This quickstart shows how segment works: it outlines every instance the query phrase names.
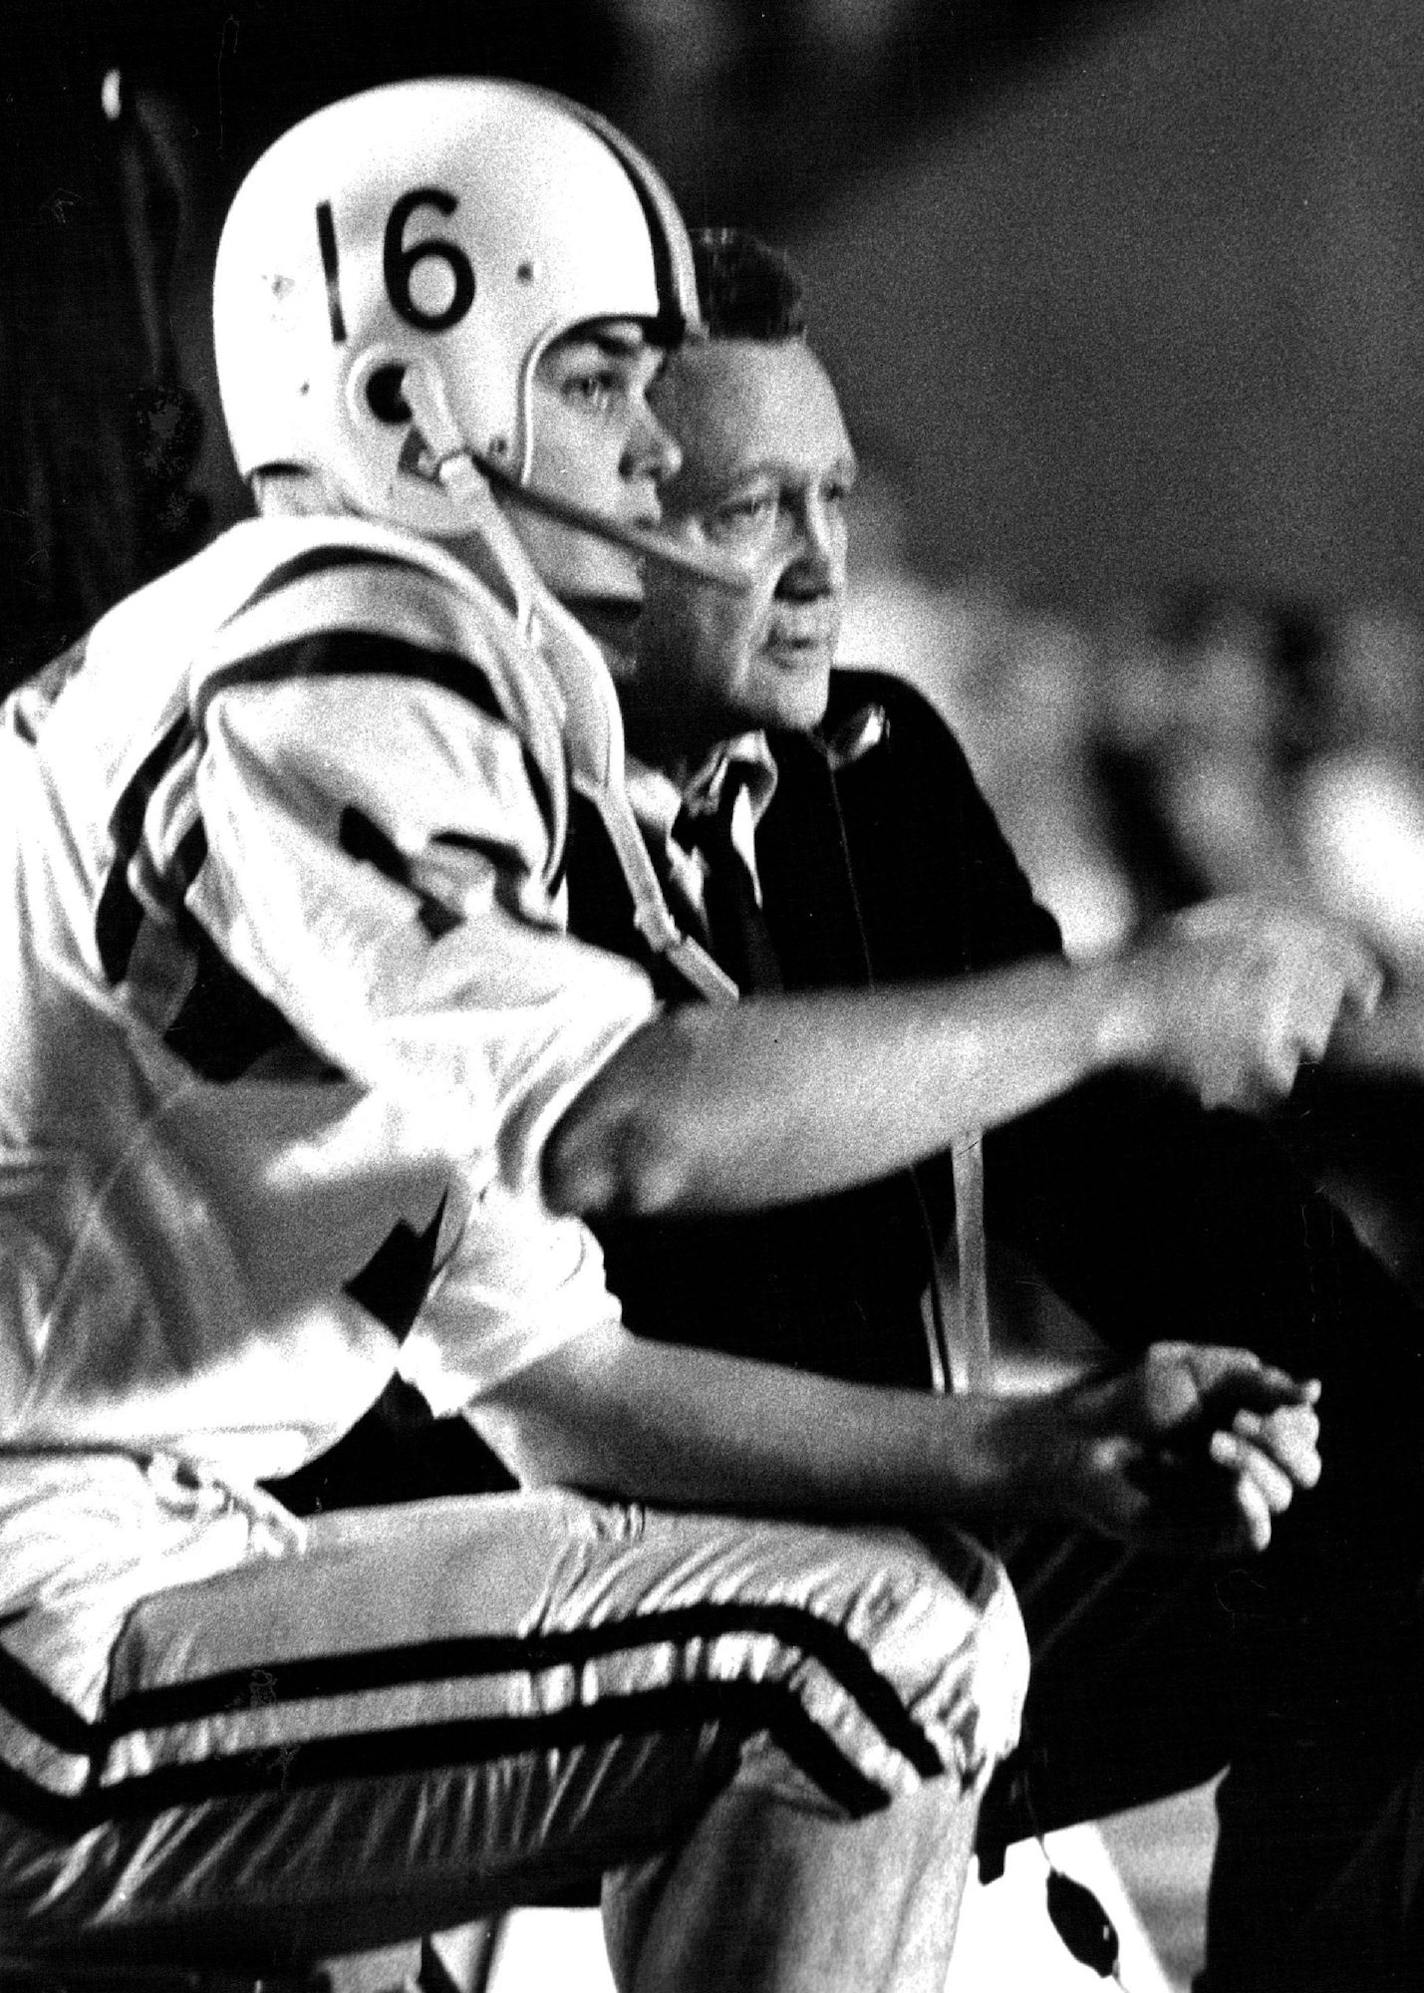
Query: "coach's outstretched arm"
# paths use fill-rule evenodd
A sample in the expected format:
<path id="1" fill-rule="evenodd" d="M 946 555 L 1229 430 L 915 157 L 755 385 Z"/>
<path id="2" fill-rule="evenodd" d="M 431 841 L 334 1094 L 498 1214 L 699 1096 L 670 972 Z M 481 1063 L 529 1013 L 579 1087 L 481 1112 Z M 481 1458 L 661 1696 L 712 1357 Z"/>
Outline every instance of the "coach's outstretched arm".
<path id="1" fill-rule="evenodd" d="M 1342 1012 L 1372 1008 L 1382 982 L 1379 964 L 1357 940 L 1305 911 L 1233 899 L 1209 903 L 1174 917 L 1121 954 L 1082 966 L 1051 956 L 956 982 L 752 1000 L 734 1007 L 691 1005 L 664 1012 L 629 1041 L 580 1094 L 553 1133 L 543 1158 L 546 1195 L 562 1211 L 640 1213 L 765 1208 L 870 1180 L 946 1148 L 966 1132 L 1000 1125 L 1109 1068 L 1156 1070 L 1193 1090 L 1206 1105 L 1248 1106 L 1289 1091 L 1302 1059 L 1319 1059 Z"/>

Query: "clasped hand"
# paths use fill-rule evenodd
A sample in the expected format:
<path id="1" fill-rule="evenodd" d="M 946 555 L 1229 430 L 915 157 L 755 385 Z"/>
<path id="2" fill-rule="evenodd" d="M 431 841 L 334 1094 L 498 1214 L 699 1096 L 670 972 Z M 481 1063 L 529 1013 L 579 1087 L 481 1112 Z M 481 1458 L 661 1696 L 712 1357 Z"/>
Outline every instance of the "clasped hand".
<path id="1" fill-rule="evenodd" d="M 1092 1374 L 1051 1394 L 1045 1406 L 1057 1430 L 1054 1467 L 1058 1505 L 1082 1522 L 1106 1534 L 1145 1547 L 1235 1555 L 1268 1547 L 1275 1518 L 1284 1513 L 1297 1491 L 1311 1489 L 1320 1476 L 1318 1382 L 1298 1380 L 1244 1350 L 1166 1342 L 1153 1345 L 1130 1367 Z"/>

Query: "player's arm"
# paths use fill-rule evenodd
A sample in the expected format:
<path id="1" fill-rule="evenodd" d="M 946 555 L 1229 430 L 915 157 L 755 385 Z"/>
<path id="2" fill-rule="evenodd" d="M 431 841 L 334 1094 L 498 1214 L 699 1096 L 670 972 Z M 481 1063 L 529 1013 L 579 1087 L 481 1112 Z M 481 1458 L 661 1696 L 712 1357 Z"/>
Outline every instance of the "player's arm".
<path id="1" fill-rule="evenodd" d="M 1241 902 L 1217 902 L 1171 920 L 1143 942 L 1092 965 L 1050 957 L 950 983 L 750 1001 L 734 1008 L 687 1007 L 659 1015 L 598 1072 L 556 1127 L 543 1162 L 546 1192 L 556 1208 L 588 1213 L 760 1208 L 868 1181 L 947 1147 L 966 1131 L 999 1126 L 1099 1073 L 1119 1066 L 1155 1070 L 1186 1084 L 1210 1105 L 1288 1092 L 1302 1057 L 1319 1058 L 1343 1009 L 1372 1003 L 1380 982 L 1376 961 L 1356 940 L 1302 912 Z"/>
<path id="2" fill-rule="evenodd" d="M 497 1174 L 506 1183 L 528 1179 L 546 1129 L 589 1075 L 656 1008 L 646 977 L 631 963 L 572 941 L 556 919 L 550 807 L 519 734 L 503 720 L 473 661 L 407 645 L 336 633 L 311 640 L 299 670 L 281 673 L 261 653 L 224 681 L 203 709 L 204 748 L 197 786 L 208 855 L 188 903 L 220 948 L 305 1041 L 351 1079 L 438 1118 L 452 1155 L 465 1158 L 473 1190 Z"/>
<path id="3" fill-rule="evenodd" d="M 470 1410 L 471 1418 L 526 1482 L 566 1482 L 621 1497 L 723 1508 L 901 1520 L 1059 1515 L 1132 1542 L 1229 1551 L 1265 1547 L 1275 1517 L 1317 1477 L 1315 1385 L 1300 1383 L 1243 1352 L 1159 1344 L 1134 1364 L 1041 1396 L 954 1396 L 866 1387 L 681 1347 L 648 1343 L 609 1323 L 518 1372 Z"/>
<path id="4" fill-rule="evenodd" d="M 431 1232 L 429 1203 L 406 1211 L 383 1183 L 372 1187 L 373 1225 L 395 1222 L 425 1253 L 400 1339 L 399 1366 L 439 1414 L 454 1412 L 491 1379 L 618 1313 L 606 1292 L 598 1250 L 576 1218 L 552 1216 L 536 1195 L 542 1133 L 597 1065 L 655 1010 L 648 979 L 631 963 L 572 941 L 557 924 L 548 784 L 535 779 L 523 738 L 504 721 L 469 658 L 321 633 L 303 652 L 300 671 L 282 673 L 264 652 L 225 681 L 206 707 L 198 789 L 208 852 L 189 903 L 238 970 L 328 1068 L 356 1083 L 351 1166 L 359 1167 L 363 1139 L 415 1159 L 420 1180 L 446 1186 Z"/>

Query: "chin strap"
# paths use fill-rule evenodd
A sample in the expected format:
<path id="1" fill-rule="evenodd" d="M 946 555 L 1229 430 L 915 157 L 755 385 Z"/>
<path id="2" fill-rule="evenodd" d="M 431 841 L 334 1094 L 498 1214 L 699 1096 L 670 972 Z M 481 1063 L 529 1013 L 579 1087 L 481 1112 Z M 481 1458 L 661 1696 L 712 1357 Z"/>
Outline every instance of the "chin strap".
<path id="1" fill-rule="evenodd" d="M 403 386 L 417 423 L 407 444 L 415 475 L 437 482 L 467 510 L 472 529 L 488 543 L 515 588 L 531 640 L 551 672 L 564 708 L 564 740 L 571 786 L 595 807 L 608 835 L 633 902 L 635 924 L 650 948 L 667 960 L 699 995 L 710 1002 L 736 1002 L 739 988 L 696 940 L 683 933 L 669 909 L 628 797 L 623 726 L 616 691 L 601 650 L 576 618 L 559 602 L 539 576 L 520 540 L 490 496 L 492 486 L 525 500 L 530 494 L 484 465 L 460 441 L 429 376 L 411 368 Z M 599 532 L 610 523 L 595 514 L 571 519 L 562 504 L 556 517 Z M 550 509 L 542 496 L 536 509 Z M 695 566 L 701 579 L 713 578 Z"/>
<path id="2" fill-rule="evenodd" d="M 536 601 L 540 648 L 551 660 L 568 712 L 572 786 L 596 808 L 612 845 L 633 903 L 635 924 L 650 948 L 667 960 L 699 995 L 711 1002 L 736 1002 L 739 989 L 701 945 L 681 930 L 669 908 L 627 793 L 624 733 L 616 690 L 601 651 L 571 613 L 540 585 Z"/>

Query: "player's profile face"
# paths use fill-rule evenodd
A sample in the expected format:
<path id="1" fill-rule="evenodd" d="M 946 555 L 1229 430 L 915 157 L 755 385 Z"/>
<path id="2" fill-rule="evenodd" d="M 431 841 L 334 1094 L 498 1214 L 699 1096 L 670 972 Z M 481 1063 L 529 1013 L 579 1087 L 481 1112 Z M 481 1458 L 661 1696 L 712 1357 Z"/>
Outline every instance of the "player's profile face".
<path id="1" fill-rule="evenodd" d="M 532 442 L 530 482 L 536 489 L 576 501 L 622 524 L 652 525 L 662 517 L 658 488 L 678 465 L 678 451 L 648 405 L 648 391 L 664 361 L 663 349 L 650 344 L 636 320 L 591 321 L 558 338 L 543 353 L 535 366 L 531 394 Z M 642 586 L 637 558 L 586 533 L 516 511 L 516 526 L 540 573 L 556 594 L 570 598 L 638 598 Z"/>
<path id="2" fill-rule="evenodd" d="M 855 458 L 835 391 L 821 363 L 803 344 L 728 340 L 687 347 L 672 359 L 653 391 L 653 404 L 683 449 L 683 465 L 664 492 L 665 528 L 689 544 L 716 550 L 750 567 L 755 581 L 745 597 L 710 588 L 667 571 L 649 571 L 636 661 L 622 694 L 633 740 L 659 755 L 695 756 L 732 733 L 765 726 L 808 727 L 822 716 L 840 627 L 846 580 L 846 502 L 855 477 Z"/>

